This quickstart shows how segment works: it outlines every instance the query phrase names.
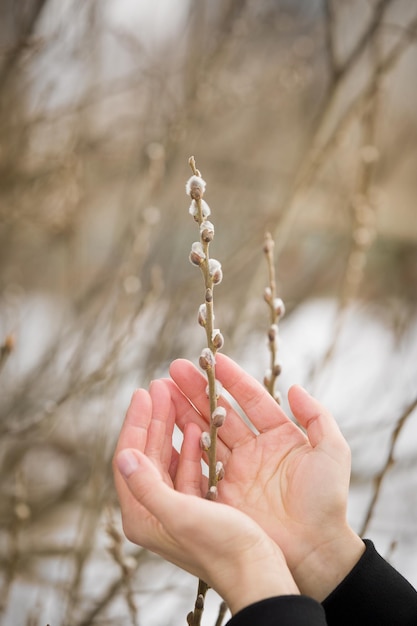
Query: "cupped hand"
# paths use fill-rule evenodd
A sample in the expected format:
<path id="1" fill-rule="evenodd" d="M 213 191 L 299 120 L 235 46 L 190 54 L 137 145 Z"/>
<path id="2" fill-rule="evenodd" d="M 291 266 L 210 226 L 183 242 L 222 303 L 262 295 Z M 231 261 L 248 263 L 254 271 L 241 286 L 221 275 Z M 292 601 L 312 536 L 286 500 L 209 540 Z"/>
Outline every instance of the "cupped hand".
<path id="1" fill-rule="evenodd" d="M 188 493 L 181 493 L 175 489 L 169 474 L 170 466 L 172 472 L 172 449 L 171 440 L 175 414 L 167 388 L 161 381 L 154 381 L 149 393 L 144 390 L 136 390 L 129 407 L 113 460 L 115 482 L 121 507 L 124 532 L 130 540 L 153 551 L 182 568 L 206 581 L 226 600 L 233 613 L 257 600 L 276 595 L 299 593 L 280 549 L 250 517 L 232 507 L 207 500 L 193 493 L 200 491 L 199 478 L 196 483 L 189 479 L 190 467 L 200 462 L 201 452 L 199 445 L 200 429 L 194 423 L 186 428 L 180 455 L 175 454 L 175 481 L 181 483 Z"/>
<path id="2" fill-rule="evenodd" d="M 292 573 L 301 591 L 321 600 L 343 579 L 360 557 L 365 545 L 347 524 L 346 512 L 350 473 L 350 450 L 333 417 L 322 405 L 298 385 L 289 390 L 289 406 L 302 429 L 289 418 L 261 384 L 224 355 L 216 354 L 216 377 L 242 409 L 247 419 L 243 419 L 237 410 L 222 397 L 218 402 L 227 409 L 227 420 L 218 431 L 217 453 L 225 468 L 225 476 L 218 486 L 219 500 L 244 512 L 257 522 L 282 549 Z M 206 379 L 189 361 L 177 360 L 171 366 L 170 373 L 173 381 L 164 381 L 171 394 L 176 422 L 182 430 L 192 421 L 202 429 L 208 428 Z M 189 480 L 195 483 L 201 472 L 197 464 L 190 463 L 187 468 Z M 187 482 L 187 471 L 180 480 Z"/>

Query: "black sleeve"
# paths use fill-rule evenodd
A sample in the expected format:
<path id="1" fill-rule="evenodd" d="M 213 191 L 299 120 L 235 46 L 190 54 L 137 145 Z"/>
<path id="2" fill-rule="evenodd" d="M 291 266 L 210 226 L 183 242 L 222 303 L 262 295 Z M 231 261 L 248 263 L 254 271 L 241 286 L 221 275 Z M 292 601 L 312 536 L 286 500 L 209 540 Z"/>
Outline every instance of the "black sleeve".
<path id="1" fill-rule="evenodd" d="M 379 555 L 371 541 L 365 540 L 366 550 L 354 568 L 330 595 L 323 602 L 328 626 L 359 626 L 363 625 L 392 626 L 417 626 L 417 591 L 391 566 Z"/>
<path id="2" fill-rule="evenodd" d="M 327 626 L 324 610 L 320 604 L 307 596 L 290 595 L 269 598 L 250 605 L 241 610 L 233 616 L 226 626 Z"/>

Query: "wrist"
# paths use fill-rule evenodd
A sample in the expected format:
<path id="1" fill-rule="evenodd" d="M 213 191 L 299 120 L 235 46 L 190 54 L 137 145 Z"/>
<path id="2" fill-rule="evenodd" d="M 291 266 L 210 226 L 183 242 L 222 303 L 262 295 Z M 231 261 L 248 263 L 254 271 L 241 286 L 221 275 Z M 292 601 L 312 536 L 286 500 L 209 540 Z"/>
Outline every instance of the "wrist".
<path id="1" fill-rule="evenodd" d="M 360 559 L 365 550 L 365 545 L 361 538 L 347 525 L 343 529 L 339 529 L 337 534 L 310 550 L 308 554 L 298 566 L 293 569 L 292 573 L 301 593 L 308 595 L 321 603 L 342 581 L 349 573 Z"/>
<path id="2" fill-rule="evenodd" d="M 273 546 L 269 546 L 268 555 L 261 557 L 257 554 L 253 557 L 244 554 L 242 559 L 237 560 L 232 582 L 223 592 L 223 596 L 233 614 L 254 603 L 272 597 L 287 595 L 299 595 L 300 592 L 281 552 Z"/>

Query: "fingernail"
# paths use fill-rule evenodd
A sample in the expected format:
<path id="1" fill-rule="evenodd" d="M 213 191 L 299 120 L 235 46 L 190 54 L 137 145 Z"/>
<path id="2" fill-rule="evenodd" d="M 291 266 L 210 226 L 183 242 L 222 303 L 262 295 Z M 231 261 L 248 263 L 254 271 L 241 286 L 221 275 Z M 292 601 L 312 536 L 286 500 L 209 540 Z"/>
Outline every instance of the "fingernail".
<path id="1" fill-rule="evenodd" d="M 134 472 L 138 469 L 139 463 L 137 457 L 132 450 L 122 450 L 117 457 L 116 462 L 119 470 L 123 476 L 127 478 Z"/>

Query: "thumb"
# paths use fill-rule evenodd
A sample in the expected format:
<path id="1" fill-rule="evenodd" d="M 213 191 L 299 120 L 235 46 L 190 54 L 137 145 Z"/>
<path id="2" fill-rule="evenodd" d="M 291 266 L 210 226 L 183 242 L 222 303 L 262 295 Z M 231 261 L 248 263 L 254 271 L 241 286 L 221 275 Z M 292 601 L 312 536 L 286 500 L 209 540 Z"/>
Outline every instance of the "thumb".
<path id="1" fill-rule="evenodd" d="M 161 474 L 158 469 L 146 455 L 135 449 L 128 448 L 121 451 L 116 458 L 116 465 L 127 485 L 132 495 L 149 513 L 162 521 L 166 516 L 171 514 L 172 508 L 172 500 L 176 495 L 173 489 L 170 489 L 164 482 Z"/>
<path id="2" fill-rule="evenodd" d="M 290 407 L 295 417 L 302 427 L 304 427 L 311 445 L 314 448 L 318 447 L 333 457 L 340 454 L 342 451 L 350 454 L 348 445 L 342 434 L 336 421 L 330 412 L 317 400 L 308 393 L 305 389 L 298 385 L 294 385 L 289 389 L 288 396 Z"/>

